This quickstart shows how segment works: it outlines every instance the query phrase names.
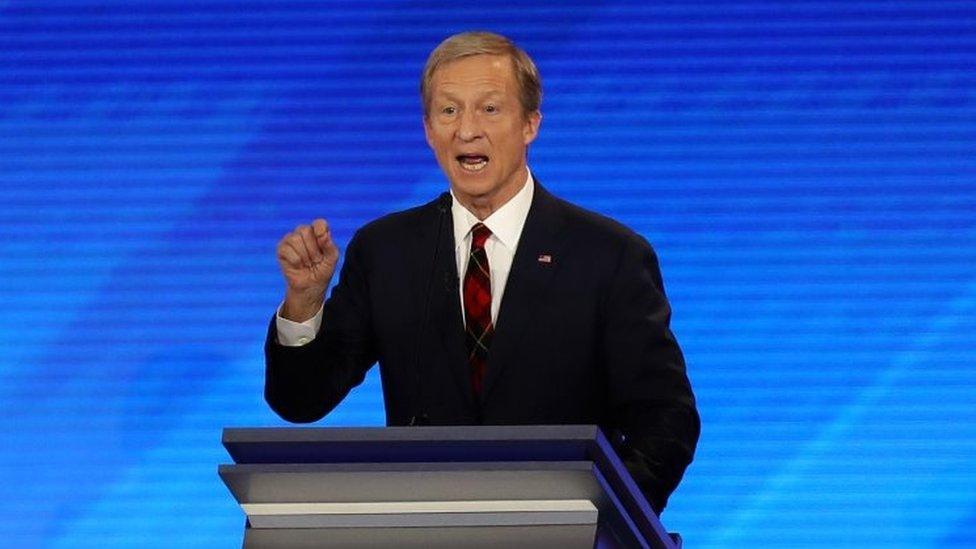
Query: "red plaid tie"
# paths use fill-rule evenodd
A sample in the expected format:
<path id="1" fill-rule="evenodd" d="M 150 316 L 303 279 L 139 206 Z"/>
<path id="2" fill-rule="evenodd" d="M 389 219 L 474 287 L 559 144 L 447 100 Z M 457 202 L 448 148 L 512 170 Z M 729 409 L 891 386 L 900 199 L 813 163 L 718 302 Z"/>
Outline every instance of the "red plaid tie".
<path id="1" fill-rule="evenodd" d="M 471 369 L 471 377 L 472 387 L 477 395 L 481 392 L 488 352 L 494 330 L 491 318 L 491 296 L 490 271 L 484 244 L 492 233 L 484 224 L 478 223 L 472 227 L 472 238 L 470 254 L 464 279 L 463 291 L 466 326 L 466 341 Z"/>

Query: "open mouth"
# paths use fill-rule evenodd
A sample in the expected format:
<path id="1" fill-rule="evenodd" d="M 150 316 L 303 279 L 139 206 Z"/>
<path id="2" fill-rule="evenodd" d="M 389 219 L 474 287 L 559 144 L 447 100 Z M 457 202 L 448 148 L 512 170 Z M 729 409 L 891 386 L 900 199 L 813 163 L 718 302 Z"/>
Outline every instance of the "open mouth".
<path id="1" fill-rule="evenodd" d="M 463 170 L 471 172 L 477 172 L 485 168 L 489 161 L 488 157 L 483 155 L 458 155 L 456 159 Z"/>

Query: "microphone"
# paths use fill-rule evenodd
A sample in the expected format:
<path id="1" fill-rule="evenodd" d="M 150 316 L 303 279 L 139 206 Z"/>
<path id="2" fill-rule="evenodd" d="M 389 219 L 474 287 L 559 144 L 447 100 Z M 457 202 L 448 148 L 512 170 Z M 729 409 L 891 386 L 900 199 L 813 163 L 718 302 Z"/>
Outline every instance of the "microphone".
<path id="1" fill-rule="evenodd" d="M 429 418 L 425 410 L 423 394 L 424 387 L 421 369 L 422 368 L 423 342 L 429 320 L 433 283 L 437 266 L 441 236 L 443 231 L 444 221 L 451 209 L 452 199 L 450 192 L 444 192 L 438 197 L 436 205 L 438 212 L 437 230 L 436 235 L 427 285 L 422 319 L 416 344 L 415 359 L 415 388 L 412 406 L 414 414 L 409 422 L 409 426 L 420 426 L 429 424 Z"/>
<path id="2" fill-rule="evenodd" d="M 437 208 L 441 214 L 448 213 L 451 209 L 453 202 L 451 193 L 447 191 L 438 196 L 437 203 Z M 439 231 L 441 227 L 439 224 Z"/>

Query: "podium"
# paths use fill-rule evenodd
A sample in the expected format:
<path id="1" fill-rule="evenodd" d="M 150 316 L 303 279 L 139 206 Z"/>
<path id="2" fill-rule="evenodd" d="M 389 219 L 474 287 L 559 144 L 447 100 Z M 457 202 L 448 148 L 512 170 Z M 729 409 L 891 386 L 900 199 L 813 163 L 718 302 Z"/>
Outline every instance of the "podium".
<path id="1" fill-rule="evenodd" d="M 449 548 L 515 547 L 551 548 L 681 548 L 680 536 L 667 534 L 601 430 L 595 426 L 451 426 L 367 428 L 228 428 L 223 431 L 223 443 L 235 463 L 219 465 L 218 473 L 246 514 L 243 545 L 245 549 L 346 547 Z"/>

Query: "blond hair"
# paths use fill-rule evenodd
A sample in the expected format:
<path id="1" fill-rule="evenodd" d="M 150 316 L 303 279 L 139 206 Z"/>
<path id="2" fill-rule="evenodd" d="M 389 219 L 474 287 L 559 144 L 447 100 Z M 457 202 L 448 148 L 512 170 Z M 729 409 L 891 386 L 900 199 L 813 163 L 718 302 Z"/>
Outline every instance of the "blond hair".
<path id="1" fill-rule="evenodd" d="M 430 85 L 436 70 L 443 65 L 462 58 L 477 55 L 502 55 L 511 58 L 519 91 L 519 99 L 525 115 L 540 110 L 542 92 L 541 81 L 537 67 L 527 53 L 504 36 L 490 32 L 476 31 L 456 34 L 449 37 L 439 44 L 430 54 L 423 70 L 420 87 L 424 116 L 428 115 L 431 96 Z"/>

